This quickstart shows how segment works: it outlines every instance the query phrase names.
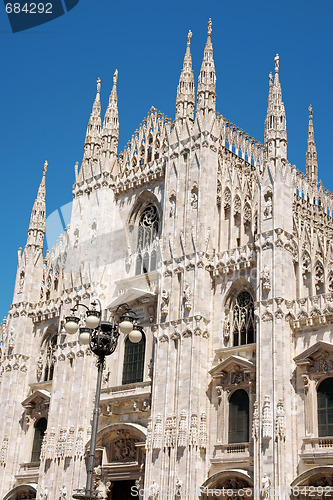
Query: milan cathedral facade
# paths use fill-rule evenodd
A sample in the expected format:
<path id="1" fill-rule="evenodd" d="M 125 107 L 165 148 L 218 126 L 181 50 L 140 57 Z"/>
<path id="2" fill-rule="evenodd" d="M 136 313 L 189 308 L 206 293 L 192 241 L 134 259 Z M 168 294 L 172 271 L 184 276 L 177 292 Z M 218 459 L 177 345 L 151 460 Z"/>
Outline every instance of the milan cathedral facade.
<path id="1" fill-rule="evenodd" d="M 103 317 L 108 318 L 119 304 L 126 303 L 137 313 L 145 334 L 139 344 L 131 344 L 125 335 L 120 336 L 116 351 L 106 359 L 103 376 L 93 485 L 102 499 L 187 500 L 221 498 L 279 499 L 321 497 L 333 488 L 333 251 L 332 194 L 319 182 L 312 109 L 310 105 L 305 174 L 288 162 L 286 116 L 279 77 L 279 59 L 276 55 L 274 74 L 269 75 L 268 103 L 263 145 L 216 111 L 216 78 L 210 23 L 197 89 L 194 82 L 189 35 L 177 92 L 175 117 L 173 121 L 152 107 L 123 150 L 118 152 L 117 70 L 105 116 L 101 120 L 100 79 L 88 124 L 81 167 L 76 163 L 71 220 L 52 251 L 43 252 L 46 219 L 45 188 L 47 162 L 32 211 L 26 245 L 19 252 L 13 303 L 2 325 L 0 401 L 2 425 L 0 431 L 0 498 L 7 500 L 30 499 L 69 500 L 77 489 L 84 488 L 97 374 L 96 359 L 89 347 L 81 345 L 77 335 L 66 335 L 63 321 L 77 301 L 88 306 L 97 297 L 102 303 Z"/>

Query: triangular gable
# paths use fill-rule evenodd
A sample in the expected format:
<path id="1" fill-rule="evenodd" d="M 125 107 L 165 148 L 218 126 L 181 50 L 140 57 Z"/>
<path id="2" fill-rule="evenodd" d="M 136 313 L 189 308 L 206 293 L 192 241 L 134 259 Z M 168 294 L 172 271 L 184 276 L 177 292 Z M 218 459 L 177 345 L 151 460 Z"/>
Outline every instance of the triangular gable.
<path id="1" fill-rule="evenodd" d="M 35 391 L 29 396 L 21 403 L 23 407 L 27 407 L 34 403 L 38 402 L 41 399 L 45 401 L 49 401 L 50 399 L 50 392 L 49 392 L 45 390 L 41 389 Z"/>
<path id="2" fill-rule="evenodd" d="M 300 365 L 306 363 L 317 357 L 316 354 L 319 354 L 320 351 L 324 351 L 328 352 L 333 355 L 333 346 L 330 344 L 323 341 L 320 341 L 315 344 L 309 348 L 304 351 L 293 359 L 297 365 Z"/>
<path id="3" fill-rule="evenodd" d="M 245 358 L 236 355 L 232 355 L 220 363 L 209 372 L 213 378 L 220 377 L 223 373 L 232 371 L 236 364 L 242 370 L 251 371 L 255 371 L 255 364 L 251 361 L 250 361 Z"/>
<path id="4" fill-rule="evenodd" d="M 120 304 L 133 302 L 138 299 L 148 299 L 146 301 L 151 301 L 156 298 L 156 294 L 153 293 L 146 290 L 131 287 L 112 301 L 107 308 L 112 310 L 116 308 Z"/>

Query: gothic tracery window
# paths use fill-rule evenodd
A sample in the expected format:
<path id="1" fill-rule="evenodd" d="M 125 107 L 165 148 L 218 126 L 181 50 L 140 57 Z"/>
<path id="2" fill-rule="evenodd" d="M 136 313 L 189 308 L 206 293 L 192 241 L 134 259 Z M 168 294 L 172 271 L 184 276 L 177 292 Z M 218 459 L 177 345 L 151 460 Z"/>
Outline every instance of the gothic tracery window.
<path id="1" fill-rule="evenodd" d="M 249 292 L 242 290 L 237 296 L 234 301 L 232 309 L 232 321 L 233 345 L 235 346 L 247 344 L 255 342 L 254 306 L 254 302 Z"/>
<path id="2" fill-rule="evenodd" d="M 149 204 L 142 213 L 140 218 L 138 232 L 137 254 L 136 265 L 136 275 L 155 270 L 157 266 L 158 239 L 159 227 L 159 221 L 158 212 L 156 206 L 152 204 Z"/>
<path id="3" fill-rule="evenodd" d="M 317 391 L 318 411 L 318 437 L 322 437 L 333 436 L 333 378 L 325 378 L 320 384 Z"/>

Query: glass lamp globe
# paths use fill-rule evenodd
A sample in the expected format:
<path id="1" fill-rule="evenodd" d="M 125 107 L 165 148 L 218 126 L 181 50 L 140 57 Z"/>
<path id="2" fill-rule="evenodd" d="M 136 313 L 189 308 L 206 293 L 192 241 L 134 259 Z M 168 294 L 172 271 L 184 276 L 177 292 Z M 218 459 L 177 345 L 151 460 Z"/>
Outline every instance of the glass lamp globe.
<path id="1" fill-rule="evenodd" d="M 134 343 L 138 343 L 141 341 L 142 337 L 142 333 L 137 327 L 133 327 L 135 328 L 129 333 L 129 338 L 130 342 Z"/>
<path id="2" fill-rule="evenodd" d="M 130 333 L 133 329 L 133 324 L 129 317 L 127 316 L 125 316 L 121 318 L 121 322 L 119 324 L 119 328 L 120 332 L 126 335 Z"/>
<path id="3" fill-rule="evenodd" d="M 89 345 L 90 336 L 91 330 L 88 328 L 80 328 L 80 331 L 79 340 L 82 345 Z"/>
<path id="4" fill-rule="evenodd" d="M 92 310 L 90 310 L 86 312 L 86 316 L 85 323 L 88 329 L 93 329 L 97 328 L 100 322 L 100 318 L 101 314 L 100 311 Z"/>
<path id="5" fill-rule="evenodd" d="M 76 333 L 78 331 L 79 325 L 79 318 L 72 316 L 65 318 L 65 329 L 67 333 L 68 334 L 72 335 Z"/>

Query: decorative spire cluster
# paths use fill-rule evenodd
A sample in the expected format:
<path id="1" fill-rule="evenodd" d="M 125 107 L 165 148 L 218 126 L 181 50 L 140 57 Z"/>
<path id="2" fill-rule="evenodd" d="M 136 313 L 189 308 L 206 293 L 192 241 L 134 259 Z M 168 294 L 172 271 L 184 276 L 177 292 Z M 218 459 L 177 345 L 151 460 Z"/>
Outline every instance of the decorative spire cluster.
<path id="1" fill-rule="evenodd" d="M 93 105 L 87 128 L 86 136 L 84 146 L 84 160 L 88 161 L 91 160 L 97 160 L 100 148 L 101 119 L 101 104 L 100 100 L 101 80 L 102 79 L 98 78 L 97 83 L 97 90 L 95 99 Z"/>
<path id="2" fill-rule="evenodd" d="M 209 18 L 208 25 L 208 30 L 206 46 L 205 46 L 203 59 L 200 73 L 198 81 L 197 102 L 197 111 L 204 113 L 212 111 L 215 112 L 216 106 L 216 82 L 215 67 L 213 57 L 213 48 L 211 39 L 212 27 L 212 22 Z"/>
<path id="3" fill-rule="evenodd" d="M 116 158 L 119 138 L 119 123 L 117 99 L 117 88 L 118 70 L 116 69 L 114 73 L 112 90 L 109 99 L 109 103 L 104 118 L 102 134 L 102 162 L 105 168 L 111 170 L 113 165 L 109 163 Z"/>
<path id="4" fill-rule="evenodd" d="M 189 30 L 187 37 L 187 46 L 183 66 L 180 77 L 177 91 L 176 106 L 176 120 L 178 120 L 182 123 L 188 118 L 192 123 L 194 118 L 195 96 L 194 79 L 192 65 L 192 60 L 190 48 L 190 45 L 192 34 Z"/>
<path id="5" fill-rule="evenodd" d="M 306 156 L 306 173 L 310 181 L 316 183 L 318 182 L 318 172 L 317 153 L 316 146 L 314 138 L 313 115 L 313 110 L 311 104 L 309 107 L 309 115 L 308 136 Z"/>
<path id="6" fill-rule="evenodd" d="M 274 161 L 278 159 L 285 161 L 287 160 L 287 142 L 286 119 L 284 104 L 282 100 L 282 92 L 279 80 L 279 56 L 277 54 L 274 60 L 275 64 L 275 68 L 274 83 L 272 73 L 269 76 L 269 89 L 267 113 L 265 124 L 264 142 L 265 146 L 265 155 L 267 161 Z"/>
<path id="7" fill-rule="evenodd" d="M 43 242 L 45 230 L 46 211 L 45 198 L 46 193 L 45 180 L 48 164 L 46 160 L 43 169 L 43 173 L 41 182 L 38 191 L 37 196 L 34 203 L 29 224 L 27 242 L 27 246 L 34 246 L 39 248 L 43 248 Z"/>

